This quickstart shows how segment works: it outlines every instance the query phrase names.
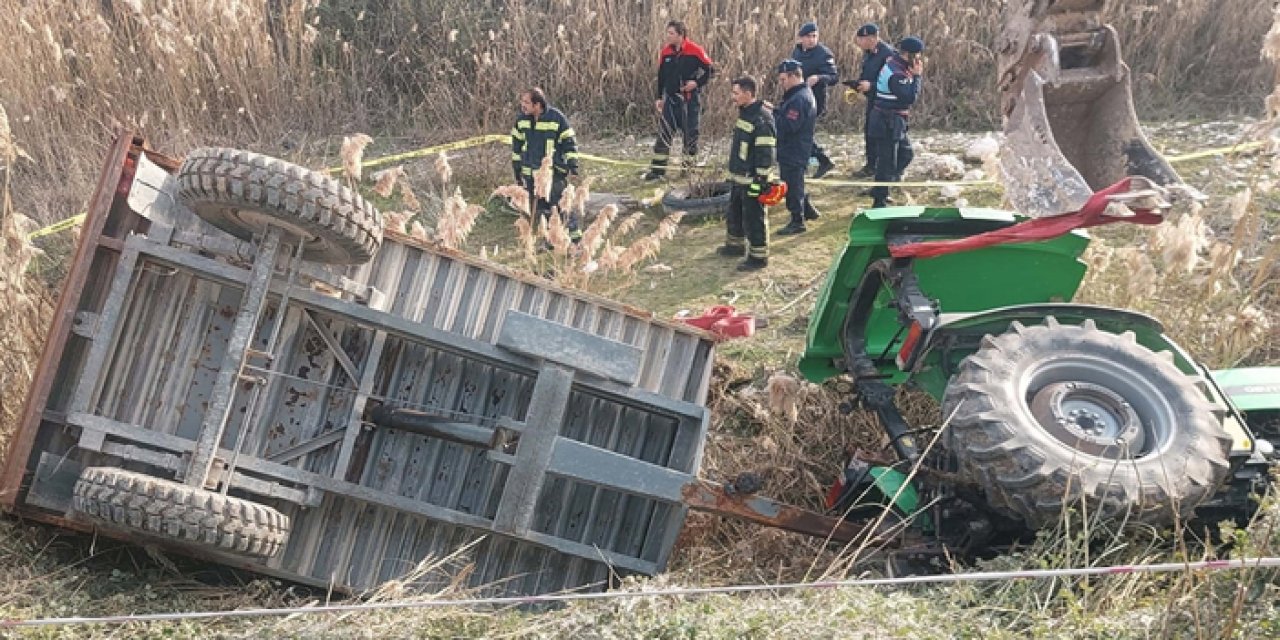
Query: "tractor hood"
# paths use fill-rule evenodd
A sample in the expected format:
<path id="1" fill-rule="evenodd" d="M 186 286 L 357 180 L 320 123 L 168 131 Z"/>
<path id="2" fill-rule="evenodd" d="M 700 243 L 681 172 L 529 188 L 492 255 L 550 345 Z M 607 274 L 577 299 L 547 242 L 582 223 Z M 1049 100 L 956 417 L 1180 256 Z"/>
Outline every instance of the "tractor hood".
<path id="1" fill-rule="evenodd" d="M 894 207 L 864 211 L 853 219 L 849 231 L 849 241 L 834 259 L 809 324 L 806 349 L 798 367 L 809 381 L 819 382 L 844 372 L 843 332 L 854 292 L 873 263 L 890 257 L 890 244 L 965 237 L 1006 227 L 1026 218 L 1007 211 L 973 208 Z M 1002 244 L 938 257 L 915 259 L 913 267 L 923 294 L 937 301 L 943 313 L 976 312 L 1015 305 L 1069 302 L 1077 291 L 1087 267 L 1079 258 L 1090 241 L 1084 231 L 1075 231 L 1043 242 Z M 869 309 L 863 337 L 868 351 L 888 348 L 903 329 L 897 311 L 878 301 Z"/>
<path id="2" fill-rule="evenodd" d="M 1280 410 L 1280 367 L 1256 367 L 1213 371 L 1212 376 L 1224 392 L 1238 409 L 1245 412 Z"/>

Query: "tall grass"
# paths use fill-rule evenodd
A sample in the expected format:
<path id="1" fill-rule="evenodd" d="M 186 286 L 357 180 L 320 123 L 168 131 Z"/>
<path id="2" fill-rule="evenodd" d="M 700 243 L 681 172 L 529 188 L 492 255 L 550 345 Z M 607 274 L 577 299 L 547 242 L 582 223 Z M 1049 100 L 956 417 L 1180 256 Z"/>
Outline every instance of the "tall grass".
<path id="1" fill-rule="evenodd" d="M 26 153 L 13 137 L 4 105 L 0 103 L 0 308 L 5 309 L 0 315 L 0 448 L 6 444 L 21 407 L 22 397 L 33 377 L 35 365 L 43 339 L 45 322 L 52 310 L 52 299 L 48 292 L 32 286 L 26 275 L 28 265 L 40 252 L 27 241 L 27 236 L 36 226 L 34 221 L 13 209 L 9 192 L 14 163 Z"/>
<path id="2" fill-rule="evenodd" d="M 82 203 L 111 129 L 123 124 L 138 128 L 171 150 L 182 152 L 196 144 L 224 143 L 278 150 L 297 149 L 310 135 L 372 131 L 381 139 L 394 134 L 422 137 L 507 128 L 518 88 L 538 84 L 571 113 L 587 136 L 618 130 L 645 131 L 651 128 L 655 53 L 666 20 L 685 19 L 722 70 L 707 94 L 709 131 L 730 117 L 727 79 L 744 72 L 765 76 L 789 50 L 798 24 L 816 17 L 841 66 L 850 74 L 859 59 L 851 33 L 865 20 L 878 20 L 890 36 L 918 33 L 930 43 L 929 88 L 916 121 L 923 125 L 996 127 L 994 51 L 1004 2 L 989 0 L 882 0 L 853 5 L 835 0 L 782 0 L 765 8 L 738 0 L 675 0 L 669 3 L 602 0 L 483 0 L 469 4 L 439 0 L 157 0 L 0 0 L 0 40 L 10 45 L 0 61 L 0 95 L 33 160 L 18 167 L 30 177 L 15 188 L 20 207 L 40 220 L 65 216 Z M 1230 12 L 1213 0 L 1147 0 L 1113 3 L 1107 14 L 1121 31 L 1136 78 L 1138 102 L 1147 114 L 1178 112 L 1209 116 L 1257 105 L 1255 97 L 1268 89 L 1268 71 L 1256 55 L 1272 6 L 1265 0 L 1233 0 Z M 861 110 L 835 101 L 830 127 L 853 127 Z"/>

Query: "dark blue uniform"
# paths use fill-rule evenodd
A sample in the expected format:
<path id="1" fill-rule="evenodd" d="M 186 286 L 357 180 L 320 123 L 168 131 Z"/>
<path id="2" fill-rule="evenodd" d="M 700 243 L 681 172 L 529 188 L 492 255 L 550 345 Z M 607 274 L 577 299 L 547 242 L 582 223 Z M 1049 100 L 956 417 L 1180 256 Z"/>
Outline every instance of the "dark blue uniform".
<path id="1" fill-rule="evenodd" d="M 914 155 L 908 136 L 908 120 L 911 106 L 916 102 L 922 82 L 921 78 L 914 75 L 903 58 L 895 54 L 883 66 L 876 82 L 874 101 L 868 123 L 868 135 L 875 140 L 876 158 L 876 168 L 875 181 L 880 182 L 895 182 L 900 180 L 902 173 L 912 160 Z M 884 207 L 889 193 L 888 186 L 877 186 L 872 189 L 873 207 Z"/>
<path id="2" fill-rule="evenodd" d="M 838 71 L 833 54 L 829 48 L 822 44 L 818 44 L 811 49 L 806 50 L 797 43 L 790 57 L 802 65 L 803 76 L 806 81 L 811 77 L 817 76 L 819 80 L 811 88 L 815 103 L 817 117 L 821 117 L 825 112 L 829 86 L 835 85 L 839 80 Z M 814 141 L 811 156 L 818 159 L 821 164 L 829 165 L 831 161 L 823 149 Z"/>
<path id="3" fill-rule="evenodd" d="M 779 106 L 774 110 L 774 119 L 777 132 L 777 153 L 780 176 L 787 186 L 786 202 L 790 217 L 790 226 L 803 228 L 805 219 L 817 217 L 805 191 L 805 173 L 812 149 L 817 115 L 815 96 L 807 85 L 801 84 L 786 91 Z"/>
<path id="4" fill-rule="evenodd" d="M 877 44 L 876 49 L 864 51 L 859 81 L 865 81 L 871 84 L 871 88 L 867 95 L 867 103 L 864 124 L 864 137 L 866 148 L 866 170 L 873 174 L 876 166 L 876 152 L 874 148 L 875 141 L 870 134 L 870 122 L 872 109 L 875 101 L 875 92 L 881 70 L 888 59 L 896 54 L 896 50 L 887 43 L 882 42 Z"/>
<path id="5" fill-rule="evenodd" d="M 818 76 L 819 80 L 811 89 L 814 99 L 818 117 L 825 113 L 828 87 L 838 82 L 838 73 L 833 53 L 825 45 L 819 44 L 813 48 L 806 51 L 801 45 L 796 45 L 790 57 L 802 65 L 802 72 L 806 82 L 810 77 Z"/>

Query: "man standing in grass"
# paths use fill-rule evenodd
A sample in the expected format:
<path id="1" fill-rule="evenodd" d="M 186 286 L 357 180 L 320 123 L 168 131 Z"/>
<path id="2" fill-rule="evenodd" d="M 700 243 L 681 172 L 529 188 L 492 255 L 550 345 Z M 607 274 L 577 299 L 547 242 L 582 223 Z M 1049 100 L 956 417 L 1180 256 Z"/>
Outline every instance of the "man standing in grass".
<path id="1" fill-rule="evenodd" d="M 892 47 L 880 40 L 878 25 L 869 22 L 856 30 L 856 43 L 863 52 L 860 77 L 856 80 L 845 83 L 866 97 L 866 110 L 864 122 L 864 135 L 866 154 L 866 164 L 854 176 L 872 178 L 876 172 L 876 139 L 871 136 L 870 131 L 871 114 L 875 100 L 875 89 L 881 70 L 888 59 L 897 52 Z"/>
<path id="2" fill-rule="evenodd" d="M 798 41 L 791 55 L 791 59 L 799 62 L 803 69 L 804 80 L 812 92 L 816 108 L 816 117 L 820 118 L 825 113 L 828 87 L 838 82 L 838 73 L 833 54 L 829 48 L 819 42 L 818 28 L 816 22 L 807 22 L 798 30 Z M 834 164 L 815 139 L 811 156 L 816 159 L 818 163 L 813 178 L 821 178 L 834 168 Z"/>
<path id="3" fill-rule="evenodd" d="M 882 68 L 877 81 L 875 97 L 869 123 L 869 136 L 874 138 L 876 147 L 876 183 L 899 182 L 905 169 L 912 161 L 914 154 L 908 135 L 910 109 L 916 102 L 922 82 L 924 41 L 915 37 L 907 37 L 898 43 L 899 52 L 891 57 Z M 871 190 L 874 209 L 888 206 L 889 187 L 879 184 Z"/>
<path id="4" fill-rule="evenodd" d="M 814 143 L 814 135 L 817 113 L 814 95 L 804 77 L 801 63 L 793 59 L 788 59 L 781 62 L 777 70 L 779 83 L 784 92 L 781 102 L 774 112 L 775 127 L 777 134 L 777 160 L 781 178 L 787 185 L 786 204 L 791 219 L 778 235 L 792 235 L 807 231 L 805 221 L 817 219 L 820 214 L 811 204 L 805 190 L 805 174 Z"/>
<path id="5" fill-rule="evenodd" d="M 643 175 L 645 180 L 656 180 L 664 177 L 669 160 L 670 149 L 675 133 L 681 131 L 683 146 L 682 165 L 691 166 L 698 151 L 700 107 L 700 93 L 714 73 L 713 63 L 701 46 L 688 39 L 688 29 L 683 22 L 673 20 L 666 25 L 664 48 L 660 51 L 655 108 L 659 115 L 660 124 L 649 171 Z"/>
<path id="6" fill-rule="evenodd" d="M 738 266 L 738 271 L 751 271 L 766 267 L 768 263 L 768 229 L 764 206 L 758 199 L 769 187 L 776 143 L 773 117 L 770 109 L 757 97 L 758 87 L 755 79 L 743 76 L 732 82 L 731 97 L 738 110 L 738 118 L 735 124 L 728 165 L 733 184 L 727 216 L 727 235 L 725 244 L 717 249 L 718 254 L 724 256 L 746 256 L 746 260 Z"/>
<path id="7" fill-rule="evenodd" d="M 558 208 L 569 176 L 577 176 L 579 170 L 578 155 L 574 131 L 566 117 L 561 111 L 549 105 L 543 91 L 536 87 L 519 93 L 520 113 L 510 133 L 512 148 L 512 166 L 516 181 L 524 186 L 529 195 L 529 201 L 537 205 L 529 207 L 531 216 L 536 211 L 546 223 L 554 206 Z M 534 173 L 540 169 L 546 156 L 552 159 L 552 180 L 549 198 L 536 197 Z M 581 235 L 575 215 L 565 216 L 564 210 L 558 213 L 565 222 L 571 238 L 576 241 Z"/>

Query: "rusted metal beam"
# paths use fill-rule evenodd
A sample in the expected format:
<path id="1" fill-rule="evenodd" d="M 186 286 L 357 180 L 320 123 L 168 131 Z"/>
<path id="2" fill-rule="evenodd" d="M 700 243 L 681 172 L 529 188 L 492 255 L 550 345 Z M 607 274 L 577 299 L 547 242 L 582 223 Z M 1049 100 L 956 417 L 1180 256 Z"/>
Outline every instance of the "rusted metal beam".
<path id="1" fill-rule="evenodd" d="M 859 541 L 873 534 L 866 526 L 837 518 L 823 515 L 797 507 L 780 503 L 766 497 L 753 495 L 729 494 L 722 485 L 700 480 L 686 484 L 682 492 L 683 501 L 689 508 L 718 515 L 740 519 L 762 525 L 842 543 Z M 891 547 L 897 545 L 896 536 L 883 529 L 876 537 L 875 544 Z"/>
<path id="2" fill-rule="evenodd" d="M 117 190 L 121 184 L 127 157 L 142 153 L 142 141 L 123 131 L 116 139 L 106 157 L 104 167 L 90 203 L 70 271 L 63 285 L 44 347 L 5 458 L 4 468 L 0 475 L 0 506 L 13 510 L 23 484 L 39 428 L 41 414 L 49 402 L 55 379 L 64 355 L 82 293 L 96 264 L 93 259 Z"/>
<path id="3" fill-rule="evenodd" d="M 238 386 L 235 382 L 244 367 L 246 354 L 264 309 L 268 290 L 281 242 L 282 231 L 275 227 L 269 227 L 260 245 L 249 280 L 244 290 L 241 308 L 237 315 L 213 389 L 200 431 L 200 436 L 183 481 L 189 486 L 204 487 L 228 422 L 235 393 Z M 242 423 L 241 430 L 249 427 L 248 423 Z"/>

